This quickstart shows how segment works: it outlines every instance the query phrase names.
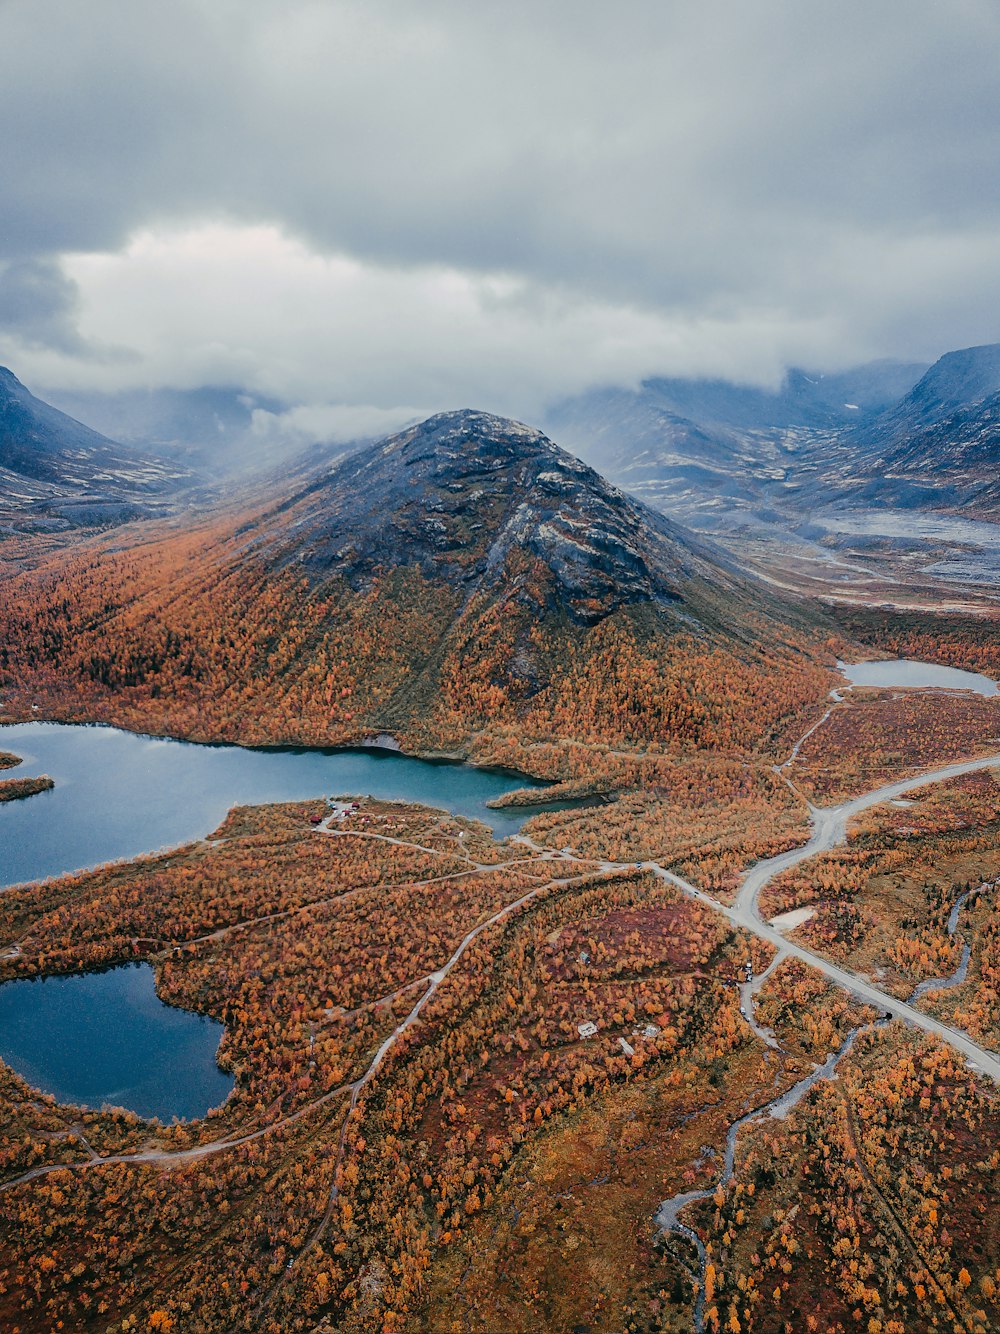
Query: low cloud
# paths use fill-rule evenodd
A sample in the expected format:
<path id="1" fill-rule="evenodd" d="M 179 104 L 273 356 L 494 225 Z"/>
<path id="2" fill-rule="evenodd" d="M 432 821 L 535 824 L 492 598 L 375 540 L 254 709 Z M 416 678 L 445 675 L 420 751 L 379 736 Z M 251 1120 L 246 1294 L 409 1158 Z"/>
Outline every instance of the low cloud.
<path id="1" fill-rule="evenodd" d="M 472 5 L 444 0 L 404 8 L 387 0 L 186 0 L 158 9 L 119 0 L 4 0 L 1 55 L 0 262 L 12 276 L 5 312 L 0 291 L 0 356 L 38 382 L 73 389 L 239 384 L 305 405 L 482 405 L 529 416 L 539 401 L 604 381 L 631 382 L 645 373 L 709 373 L 771 383 L 788 361 L 832 369 L 879 355 L 930 358 L 950 347 L 997 339 L 1000 293 L 1000 109 L 995 90 L 1000 50 L 1000 11 L 993 0 L 846 0 L 835 10 L 788 0 L 638 0 L 624 12 L 593 0 Z"/>
<path id="2" fill-rule="evenodd" d="M 49 348 L 74 356 L 85 355 L 88 351 L 76 328 L 78 289 L 59 264 L 51 259 L 19 259 L 0 266 L 0 337 L 5 337 L 12 346 L 20 345 L 26 348 Z"/>
<path id="3" fill-rule="evenodd" d="M 281 413 L 274 413 L 264 409 L 256 409 L 252 411 L 251 434 L 255 440 L 285 448 L 295 449 L 312 444 L 341 444 L 379 438 L 395 432 L 431 414 L 425 409 L 394 408 L 386 409 L 366 405 L 318 404 L 298 407 Z"/>
<path id="4" fill-rule="evenodd" d="M 78 294 L 77 328 L 89 344 L 127 344 L 131 357 L 88 365 L 60 347 L 25 349 L 20 363 L 40 385 L 115 392 L 158 384 L 187 390 L 203 383 L 232 384 L 318 412 L 383 413 L 395 423 L 416 412 L 468 405 L 531 418 L 551 399 L 600 383 L 633 383 L 666 367 L 683 374 L 723 374 L 775 384 L 790 358 L 828 363 L 838 355 L 839 330 L 819 319 L 796 322 L 785 313 L 750 308 L 714 316 L 599 300 L 562 285 L 546 285 L 504 273 L 473 273 L 443 266 L 383 266 L 342 255 L 323 256 L 275 228 L 217 224 L 175 232 L 141 232 L 121 252 L 67 256 L 64 269 Z M 295 431 L 308 414 L 287 423 Z"/>

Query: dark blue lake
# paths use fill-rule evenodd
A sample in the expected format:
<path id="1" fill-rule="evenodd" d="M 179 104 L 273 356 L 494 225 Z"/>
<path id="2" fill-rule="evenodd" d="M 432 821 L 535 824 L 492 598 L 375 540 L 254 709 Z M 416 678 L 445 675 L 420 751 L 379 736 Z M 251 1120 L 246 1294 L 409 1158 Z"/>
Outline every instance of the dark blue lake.
<path id="1" fill-rule="evenodd" d="M 527 779 L 461 764 L 433 763 L 380 750 L 260 749 L 196 744 L 138 735 L 107 727 L 29 722 L 0 727 L 0 748 L 20 755 L 25 762 L 4 776 L 51 775 L 56 788 L 21 801 L 0 803 L 0 886 L 34 880 L 172 846 L 211 833 L 233 805 L 302 800 L 327 795 L 365 795 L 418 802 L 484 821 L 500 836 L 515 832 L 528 816 L 524 810 L 490 811 L 485 802 L 519 787 L 536 785 Z"/>
<path id="2" fill-rule="evenodd" d="M 97 1109 L 109 1104 L 168 1122 L 174 1118 L 197 1119 L 226 1100 L 235 1082 L 215 1064 L 224 1025 L 208 1018 L 164 1004 L 155 994 L 153 968 L 147 964 L 130 964 L 99 973 L 14 981 L 0 985 L 0 1057 L 32 1086 L 55 1096 L 58 1101 Z"/>

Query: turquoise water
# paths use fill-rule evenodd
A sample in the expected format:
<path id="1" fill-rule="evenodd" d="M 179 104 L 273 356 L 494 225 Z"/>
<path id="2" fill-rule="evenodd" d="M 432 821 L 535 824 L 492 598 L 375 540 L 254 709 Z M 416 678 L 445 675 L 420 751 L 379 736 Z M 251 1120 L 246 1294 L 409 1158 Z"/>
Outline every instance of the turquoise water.
<path id="1" fill-rule="evenodd" d="M 155 994 L 153 968 L 147 964 L 132 964 L 97 973 L 14 981 L 0 985 L 0 1057 L 32 1086 L 53 1095 L 58 1101 L 98 1109 L 105 1105 L 124 1107 L 147 1119 L 198 1119 L 227 1099 L 235 1081 L 215 1064 L 224 1025 L 210 1019 L 163 1003 Z"/>
<path id="2" fill-rule="evenodd" d="M 372 796 L 423 803 L 486 822 L 499 837 L 517 831 L 531 812 L 489 810 L 486 801 L 523 786 L 541 786 L 519 776 L 457 764 L 435 763 L 380 750 L 260 749 L 197 744 L 138 735 L 112 728 L 48 723 L 29 723 L 0 727 L 0 748 L 20 755 L 25 762 L 6 776 L 51 775 L 56 788 L 21 801 L 0 803 L 0 887 L 43 878 L 180 844 L 215 830 L 233 805 L 302 800 L 327 795 Z"/>

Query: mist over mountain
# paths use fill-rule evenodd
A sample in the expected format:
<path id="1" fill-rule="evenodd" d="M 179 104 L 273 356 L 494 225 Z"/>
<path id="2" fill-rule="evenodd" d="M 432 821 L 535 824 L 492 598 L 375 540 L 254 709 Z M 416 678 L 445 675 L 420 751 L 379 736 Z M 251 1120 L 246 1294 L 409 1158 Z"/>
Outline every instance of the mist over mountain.
<path id="1" fill-rule="evenodd" d="M 0 7 L 0 527 L 0 1334 L 861 1334 L 1000 1334 L 1000 1046 L 1000 4 L 995 0 L 515 3 L 282 0 L 2 0 Z"/>
<path id="2" fill-rule="evenodd" d="M 841 432 L 895 402 L 910 389 L 926 367 L 915 363 L 879 361 L 830 375 L 790 368 L 777 391 L 719 381 L 660 377 L 645 381 L 637 391 L 609 388 L 560 402 L 546 416 L 546 427 L 617 482 L 659 508 L 697 526 L 712 528 L 732 517 L 769 509 L 788 495 L 789 470 L 805 448 L 834 441 Z"/>
<path id="3" fill-rule="evenodd" d="M 191 479 L 187 469 L 122 445 L 35 397 L 10 370 L 0 367 L 0 513 L 43 515 L 42 522 L 106 523 L 157 512 L 163 498 Z"/>
<path id="4" fill-rule="evenodd" d="M 952 507 L 970 502 L 992 513 L 997 429 L 989 399 L 1000 391 L 1000 344 L 948 352 L 930 367 L 885 359 L 829 375 L 792 368 L 776 390 L 718 380 L 654 376 L 636 388 L 597 388 L 552 405 L 541 423 L 549 434 L 650 507 L 698 529 L 729 533 L 743 526 L 794 526 L 820 506 Z M 3 465 L 8 475 L 2 492 L 10 505 L 86 502 L 90 518 L 115 515 L 92 507 L 146 494 L 164 496 L 192 478 L 229 488 L 251 483 L 265 488 L 284 477 L 308 479 L 380 434 L 373 427 L 389 411 L 299 407 L 231 387 L 59 395 L 93 425 L 89 426 L 32 396 L 9 371 L 4 373 Z M 358 480 L 344 473 L 343 485 L 351 489 Z M 345 439 L 345 424 L 360 433 Z M 361 478 L 373 497 L 378 487 Z"/>
<path id="5" fill-rule="evenodd" d="M 250 393 L 238 386 L 206 386 L 185 390 L 171 388 L 137 389 L 108 394 L 64 390 L 53 396 L 64 411 L 87 422 L 113 439 L 137 451 L 175 459 L 188 466 L 219 473 L 238 472 L 267 464 L 269 444 L 254 432 L 254 412 L 278 413 L 285 411 L 289 405 L 275 398 Z"/>
<path id="6" fill-rule="evenodd" d="M 780 387 L 774 390 L 722 380 L 658 377 L 644 381 L 642 388 L 653 400 L 669 410 L 696 421 L 745 430 L 791 427 L 828 427 L 853 420 L 858 411 L 869 412 L 888 406 L 906 391 L 925 368 L 922 364 L 880 360 L 845 371 L 830 374 L 790 367 Z"/>

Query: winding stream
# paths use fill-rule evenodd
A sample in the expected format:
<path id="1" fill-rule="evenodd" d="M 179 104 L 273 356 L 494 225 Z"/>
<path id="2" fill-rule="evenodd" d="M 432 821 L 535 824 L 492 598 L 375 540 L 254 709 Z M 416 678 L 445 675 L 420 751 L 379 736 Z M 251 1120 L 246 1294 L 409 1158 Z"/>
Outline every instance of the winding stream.
<path id="1" fill-rule="evenodd" d="M 967 940 L 963 940 L 962 955 L 958 966 L 952 974 L 945 978 L 935 978 L 925 979 L 914 989 L 909 998 L 909 1003 L 913 1004 L 925 995 L 933 991 L 950 989 L 958 986 L 965 982 L 971 957 L 971 945 Z M 957 899 L 950 912 L 947 923 L 947 933 L 953 938 L 956 934 L 960 915 L 964 906 L 971 898 L 988 889 L 993 888 L 996 882 L 985 882 L 966 891 Z"/>
<path id="2" fill-rule="evenodd" d="M 56 780 L 56 790 L 0 811 L 0 882 L 14 883 L 180 843 L 209 831 L 233 804 L 304 799 L 339 790 L 419 802 L 485 820 L 498 835 L 515 833 L 531 810 L 492 811 L 486 801 L 528 783 L 523 778 L 464 766 L 435 764 L 382 751 L 252 750 L 226 746 L 205 746 L 134 735 L 113 729 L 34 723 L 0 729 L 0 744 L 25 756 L 25 768 L 45 766 Z M 790 941 L 759 916 L 758 897 L 765 884 L 781 872 L 846 841 L 848 822 L 858 812 L 930 783 L 1000 765 L 1000 754 L 954 764 L 891 784 L 832 808 L 810 808 L 811 832 L 806 844 L 753 865 L 729 907 L 657 863 L 642 863 L 645 868 L 775 947 L 778 953 L 765 973 L 740 985 L 741 1011 L 760 1041 L 781 1050 L 774 1034 L 756 1021 L 753 996 L 783 957 L 796 957 L 889 1017 L 898 1017 L 950 1043 L 974 1067 L 1000 1084 L 1000 1060 L 966 1035 L 913 1007 L 929 991 L 960 985 L 967 975 L 971 948 L 965 943 L 959 966 L 949 978 L 921 982 L 906 1003 L 890 996 L 865 979 Z M 819 1080 L 832 1079 L 861 1029 L 854 1029 L 821 1065 L 765 1104 L 742 1115 L 727 1129 L 721 1176 L 711 1187 L 681 1193 L 662 1203 L 655 1217 L 660 1228 L 684 1236 L 697 1250 L 699 1267 L 694 1329 L 704 1329 L 706 1248 L 697 1233 L 679 1219 L 686 1206 L 710 1196 L 733 1178 L 739 1132 L 762 1117 L 785 1117 Z M 426 1003 L 477 934 L 563 880 L 540 885 L 471 931 L 445 965 L 424 980 L 427 989 L 378 1051 L 364 1075 L 350 1088 L 352 1107 L 401 1034 L 418 1019 Z M 948 920 L 949 934 L 955 935 L 963 905 L 986 885 L 966 892 L 954 905 Z M 178 1155 L 149 1154 L 105 1161 L 166 1161 Z M 581 859 L 538 847 L 540 857 L 573 863 Z M 239 1141 L 222 1141 L 197 1149 L 198 1155 L 222 1151 Z M 628 870 L 635 864 L 589 862 L 605 870 Z M 33 1169 L 29 1176 L 65 1169 L 65 1164 Z"/>
<path id="3" fill-rule="evenodd" d="M 852 1029 L 841 1044 L 823 1063 L 776 1098 L 732 1122 L 727 1132 L 722 1173 L 716 1182 L 707 1187 L 680 1193 L 663 1202 L 654 1218 L 662 1232 L 674 1232 L 691 1242 L 698 1255 L 697 1287 L 693 1316 L 694 1334 L 702 1334 L 704 1328 L 705 1282 L 708 1254 L 704 1242 L 694 1230 L 682 1222 L 679 1215 L 689 1205 L 711 1197 L 721 1187 L 724 1191 L 734 1176 L 737 1137 L 744 1127 L 767 1117 L 782 1119 L 797 1105 L 818 1081 L 835 1079 L 840 1060 L 850 1052 L 858 1035 L 867 1027 L 880 1027 L 890 1022 L 888 1016 L 872 1025 Z M 948 977 L 926 979 L 917 986 L 907 999 L 911 1005 L 929 992 L 957 987 L 966 980 L 972 946 L 965 940 L 960 964 Z M 751 997 L 784 956 L 780 952 L 763 973 L 753 982 L 742 984 L 740 990 L 747 1006 L 743 1016 L 758 1035 L 765 1032 L 773 1039 L 773 1032 L 759 1028 L 753 1015 Z M 986 882 L 965 892 L 957 899 L 950 912 L 947 925 L 948 934 L 954 938 L 962 909 L 970 898 L 993 886 L 993 882 Z"/>

